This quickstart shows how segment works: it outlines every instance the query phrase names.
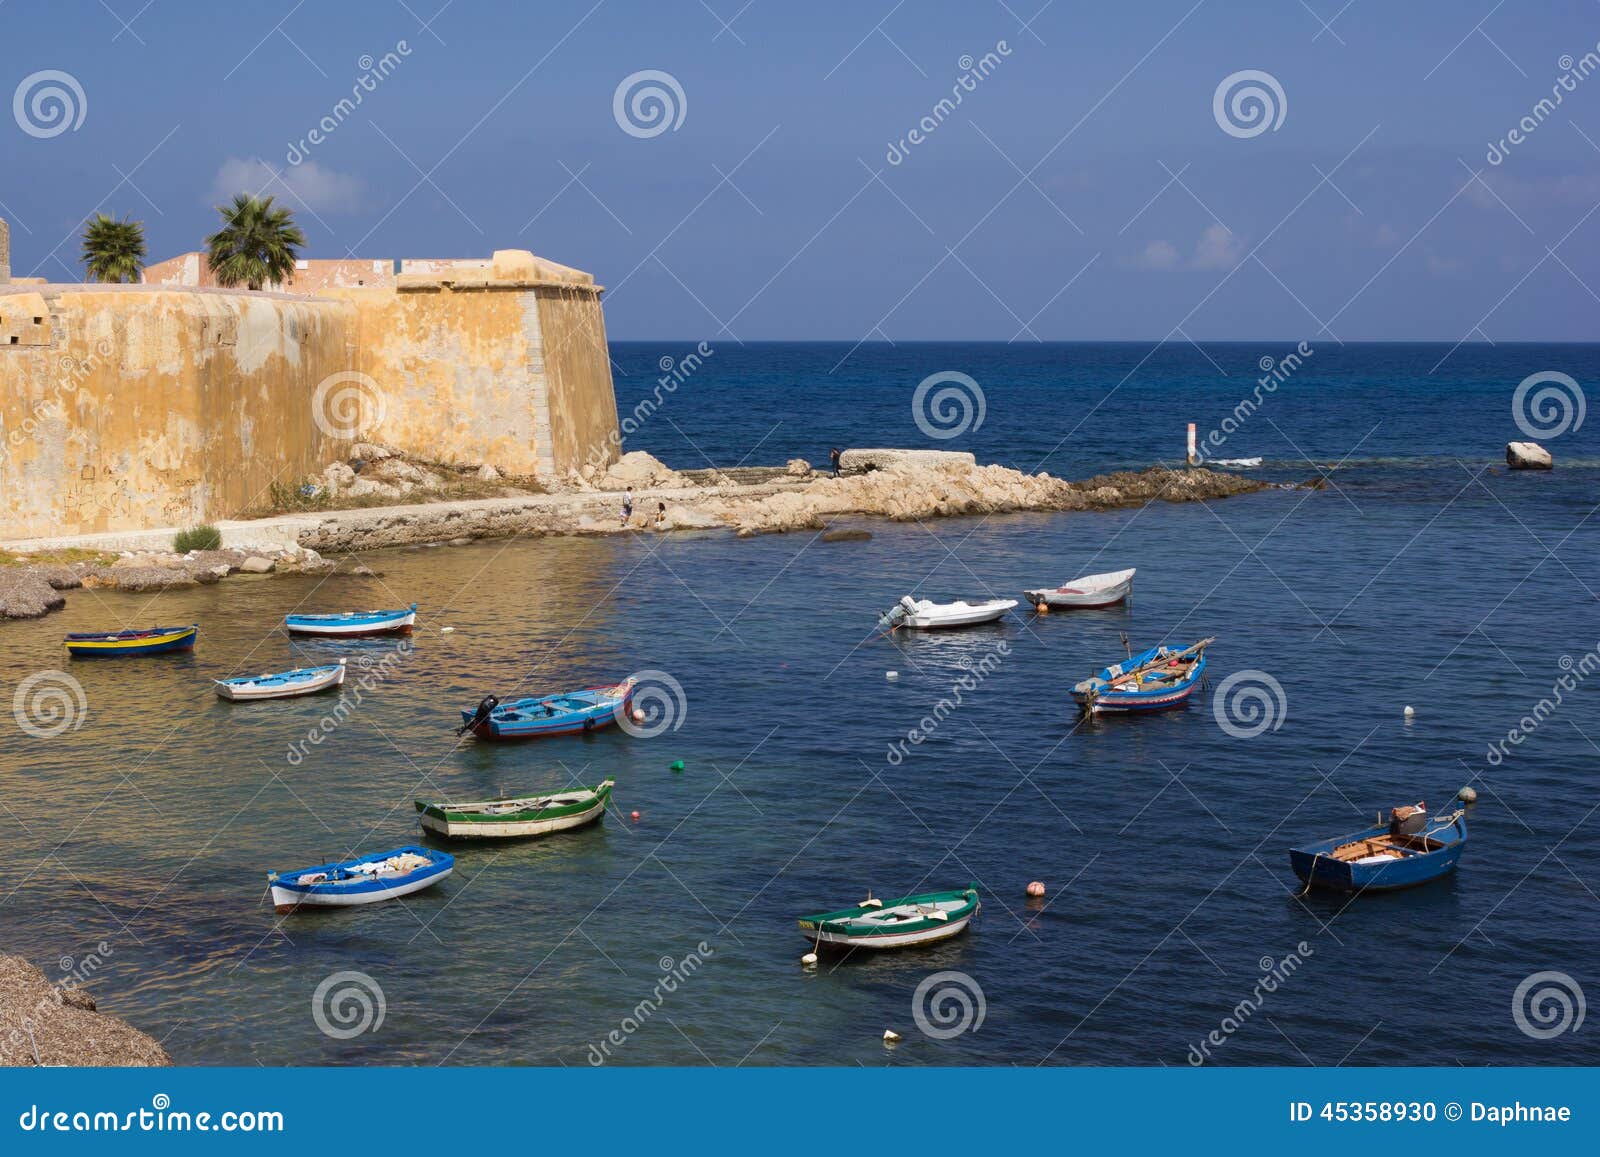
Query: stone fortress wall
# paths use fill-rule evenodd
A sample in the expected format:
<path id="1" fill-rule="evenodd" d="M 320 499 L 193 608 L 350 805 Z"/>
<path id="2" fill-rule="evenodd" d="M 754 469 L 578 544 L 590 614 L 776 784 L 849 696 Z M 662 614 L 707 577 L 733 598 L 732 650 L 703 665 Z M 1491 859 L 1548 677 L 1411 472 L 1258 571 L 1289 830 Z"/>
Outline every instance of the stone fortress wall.
<path id="1" fill-rule="evenodd" d="M 612 461 L 617 416 L 600 301 L 602 290 L 588 274 L 511 249 L 484 260 L 304 261 L 281 291 L 248 292 L 213 287 L 202 255 L 187 254 L 148 268 L 146 285 L 15 284 L 0 287 L 0 539 L 193 525 L 267 505 L 274 484 L 295 486 L 360 440 L 383 442 L 419 456 L 456 465 L 491 464 L 506 474 L 561 476 L 589 461 Z"/>

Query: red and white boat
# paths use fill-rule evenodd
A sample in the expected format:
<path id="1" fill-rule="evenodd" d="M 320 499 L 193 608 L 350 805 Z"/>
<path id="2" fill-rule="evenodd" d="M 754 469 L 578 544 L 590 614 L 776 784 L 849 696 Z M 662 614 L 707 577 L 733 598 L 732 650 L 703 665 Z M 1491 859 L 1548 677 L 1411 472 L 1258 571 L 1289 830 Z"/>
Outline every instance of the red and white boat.
<path id="1" fill-rule="evenodd" d="M 1026 590 L 1025 595 L 1036 608 L 1091 608 L 1111 606 L 1123 602 L 1131 593 L 1136 568 L 1081 577 L 1053 589 Z"/>

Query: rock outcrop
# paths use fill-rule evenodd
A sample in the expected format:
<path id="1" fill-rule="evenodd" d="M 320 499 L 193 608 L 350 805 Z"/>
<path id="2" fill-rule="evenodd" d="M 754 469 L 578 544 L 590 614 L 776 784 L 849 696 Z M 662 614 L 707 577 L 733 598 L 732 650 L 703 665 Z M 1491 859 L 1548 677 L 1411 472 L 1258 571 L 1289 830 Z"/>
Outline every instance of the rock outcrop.
<path id="1" fill-rule="evenodd" d="M 1548 470 L 1554 468 L 1551 454 L 1536 442 L 1508 442 L 1506 449 L 1506 458 L 1508 466 L 1513 469 Z"/>
<path id="2" fill-rule="evenodd" d="M 98 1012 L 94 998 L 80 987 L 55 985 L 39 969 L 17 956 L 0 956 L 0 1066 L 171 1066 L 174 1061 L 155 1039 L 114 1017 Z"/>
<path id="3" fill-rule="evenodd" d="M 889 469 L 900 466 L 930 467 L 937 468 L 956 466 L 972 467 L 976 465 L 975 455 L 968 452 L 915 449 L 879 448 L 875 449 L 849 449 L 841 453 L 839 466 L 842 473 L 853 473 Z"/>
<path id="4" fill-rule="evenodd" d="M 601 476 L 595 480 L 595 485 L 602 490 L 624 490 L 630 487 L 636 490 L 651 488 L 674 488 L 689 485 L 688 480 L 662 463 L 647 452 L 633 451 L 623 455 Z"/>

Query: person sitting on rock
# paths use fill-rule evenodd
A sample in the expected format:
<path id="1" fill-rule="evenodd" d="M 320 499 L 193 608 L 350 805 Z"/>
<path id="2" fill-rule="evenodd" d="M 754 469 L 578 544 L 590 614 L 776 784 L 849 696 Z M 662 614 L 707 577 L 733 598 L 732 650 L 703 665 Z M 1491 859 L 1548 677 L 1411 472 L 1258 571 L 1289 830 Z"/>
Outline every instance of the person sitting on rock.
<path id="1" fill-rule="evenodd" d="M 666 508 L 664 502 L 658 502 L 658 509 L 655 521 L 655 525 L 657 529 L 664 528 L 666 520 Z"/>

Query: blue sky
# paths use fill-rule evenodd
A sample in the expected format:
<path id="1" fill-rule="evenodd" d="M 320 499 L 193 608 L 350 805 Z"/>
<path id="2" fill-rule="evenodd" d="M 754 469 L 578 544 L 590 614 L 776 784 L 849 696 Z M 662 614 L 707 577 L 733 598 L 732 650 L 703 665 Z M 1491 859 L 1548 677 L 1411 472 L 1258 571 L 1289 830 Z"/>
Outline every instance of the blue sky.
<path id="1" fill-rule="evenodd" d="M 0 213 L 12 221 L 13 273 L 76 277 L 77 229 L 96 209 L 145 220 L 153 259 L 199 247 L 224 193 L 264 185 L 296 209 L 314 257 L 459 256 L 518 246 L 591 271 L 606 285 L 609 332 L 616 339 L 1096 339 L 1591 340 L 1600 310 L 1600 74 L 1582 80 L 1496 165 L 1485 157 L 1600 39 L 1600 4 L 1335 0 L 1092 4 L 1037 0 L 780 4 L 775 0 L 537 3 L 414 0 L 203 7 L 169 0 L 5 4 L 0 89 L 15 116 L 0 116 Z M 1247 69 L 1269 74 L 1282 92 L 1281 123 L 1266 131 L 1216 118 L 1213 99 L 1225 78 Z M 675 128 L 618 123 L 613 100 L 623 79 L 646 70 L 672 77 Z M 27 98 L 54 83 L 83 116 L 63 131 Z M 386 52 L 399 62 L 345 115 L 334 108 Z M 945 115 L 934 111 L 987 52 L 994 62 Z M 295 166 L 288 157 L 325 116 L 337 126 Z M 927 116 L 936 126 L 891 164 L 886 154 Z M 57 81 L 28 79 L 48 70 L 69 74 L 83 99 Z"/>

